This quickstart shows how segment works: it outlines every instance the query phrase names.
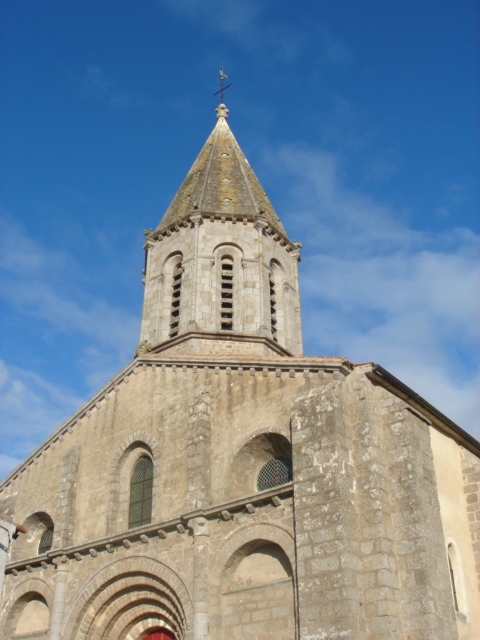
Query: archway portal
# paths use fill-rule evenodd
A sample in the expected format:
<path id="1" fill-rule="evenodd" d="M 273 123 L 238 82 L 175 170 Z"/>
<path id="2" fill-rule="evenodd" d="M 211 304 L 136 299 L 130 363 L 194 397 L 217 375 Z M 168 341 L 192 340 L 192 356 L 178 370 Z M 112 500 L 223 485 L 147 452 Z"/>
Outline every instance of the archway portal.
<path id="1" fill-rule="evenodd" d="M 164 629 L 159 629 L 150 633 L 143 640 L 176 640 L 176 638 L 170 630 Z"/>

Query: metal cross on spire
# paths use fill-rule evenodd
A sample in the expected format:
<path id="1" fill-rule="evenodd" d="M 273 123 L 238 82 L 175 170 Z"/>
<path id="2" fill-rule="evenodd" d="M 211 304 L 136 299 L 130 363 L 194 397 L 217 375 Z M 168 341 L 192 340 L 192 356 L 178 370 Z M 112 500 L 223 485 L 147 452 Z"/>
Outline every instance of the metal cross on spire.
<path id="1" fill-rule="evenodd" d="M 225 85 L 225 80 L 229 77 L 224 73 L 224 69 L 223 65 L 219 72 L 220 74 L 220 89 L 212 95 L 214 96 L 220 94 L 221 94 L 221 104 L 225 103 L 224 102 L 224 91 L 233 85 L 231 83 L 226 86 Z"/>

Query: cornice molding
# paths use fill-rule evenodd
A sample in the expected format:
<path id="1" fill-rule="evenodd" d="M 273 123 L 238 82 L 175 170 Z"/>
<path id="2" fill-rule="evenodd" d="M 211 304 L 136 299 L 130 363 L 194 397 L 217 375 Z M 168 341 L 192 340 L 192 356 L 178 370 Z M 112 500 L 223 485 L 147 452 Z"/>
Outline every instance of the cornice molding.
<path id="1" fill-rule="evenodd" d="M 164 539 L 173 532 L 186 533 L 189 522 L 196 518 L 203 518 L 207 520 L 228 520 L 225 514 L 232 514 L 245 511 L 246 514 L 253 514 L 257 510 L 250 507 L 261 508 L 272 504 L 276 507 L 282 506 L 283 501 L 293 496 L 294 484 L 290 483 L 271 489 L 213 505 L 207 508 L 187 512 L 169 520 L 152 523 L 148 525 L 128 530 L 102 538 L 88 541 L 83 544 L 59 549 L 54 549 L 42 555 L 11 562 L 6 565 L 6 574 L 10 573 L 16 576 L 22 571 L 28 570 L 30 574 L 35 568 L 46 568 L 59 562 L 63 563 L 69 560 L 79 561 L 88 556 L 96 557 L 101 553 L 112 553 L 120 546 L 130 549 L 133 543 L 140 542 L 147 545 L 154 538 Z"/>

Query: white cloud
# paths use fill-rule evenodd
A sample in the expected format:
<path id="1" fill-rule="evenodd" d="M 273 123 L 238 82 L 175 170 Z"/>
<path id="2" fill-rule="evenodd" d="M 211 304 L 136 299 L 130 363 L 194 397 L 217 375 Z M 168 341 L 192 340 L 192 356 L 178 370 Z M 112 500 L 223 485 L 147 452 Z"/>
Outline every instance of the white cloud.
<path id="1" fill-rule="evenodd" d="M 121 307 L 115 307 L 104 300 L 96 298 L 84 290 L 88 283 L 87 269 L 70 254 L 50 250 L 28 237 L 20 227 L 5 217 L 0 223 L 3 240 L 2 255 L 0 266 L 4 274 L 1 296 L 15 311 L 41 319 L 54 331 L 80 334 L 85 341 L 85 349 L 100 348 L 104 355 L 104 363 L 109 362 L 110 375 L 122 366 L 132 357 L 139 330 L 139 316 Z M 76 284 L 79 274 L 83 274 L 86 285 L 80 286 Z M 70 275 L 66 283 L 62 276 L 66 270 Z M 85 358 L 84 363 L 90 368 L 90 358 Z"/>
<path id="2" fill-rule="evenodd" d="M 41 352 L 44 332 L 54 342 L 59 335 L 66 336 L 76 343 L 76 350 L 72 350 L 70 366 L 74 369 L 86 396 L 100 388 L 132 358 L 134 348 L 138 340 L 139 314 L 121 307 L 116 307 L 85 292 L 89 285 L 89 270 L 67 252 L 53 251 L 28 237 L 18 225 L 5 216 L 0 220 L 2 243 L 0 266 L 3 280 L 0 295 L 5 305 L 5 314 L 12 323 L 19 316 L 29 316 L 37 319 L 35 339 L 39 344 L 32 360 Z M 52 370 L 39 373 L 0 360 L 0 396 L 3 457 L 0 465 L 6 472 L 27 455 L 87 399 L 69 387 L 50 382 L 59 377 L 57 357 L 53 353 L 49 361 Z M 17 353 L 21 353 L 22 344 L 18 344 Z M 51 349 L 50 344 L 43 344 L 43 348 Z M 65 272 L 69 274 L 68 278 L 62 277 Z"/>
<path id="3" fill-rule="evenodd" d="M 479 239 L 471 230 L 454 228 L 441 233 L 414 230 L 408 224 L 409 217 L 343 185 L 341 158 L 330 153 L 295 147 L 285 147 L 266 158 L 271 170 L 276 170 L 291 187 L 281 217 L 305 238 L 304 255 L 301 270 L 302 313 L 305 342 L 309 352 L 328 355 L 344 355 L 353 361 L 377 361 L 465 429 L 478 437 L 479 409 L 478 322 L 480 273 L 477 260 Z"/>
<path id="4" fill-rule="evenodd" d="M 266 67 L 277 58 L 288 60 L 295 58 L 308 46 L 321 46 L 325 62 L 344 65 L 352 57 L 348 48 L 324 23 L 314 24 L 310 18 L 309 30 L 276 19 L 276 5 L 270 0 L 214 0 L 157 0 L 158 4 L 200 26 L 203 30 L 222 34 L 239 43 L 246 51 L 269 53 L 262 60 L 262 65 Z"/>
<path id="5" fill-rule="evenodd" d="M 92 64 L 86 67 L 83 81 L 81 89 L 81 95 L 85 98 L 96 99 L 115 107 L 124 109 L 129 108 L 142 107 L 146 107 L 147 103 L 143 98 L 136 96 L 133 92 L 120 89 L 117 85 L 117 81 L 112 78 L 107 76 L 99 66 Z"/>
<path id="6" fill-rule="evenodd" d="M 76 410 L 82 405 L 85 399 L 80 397 L 72 390 L 54 385 L 39 375 L 31 371 L 27 371 L 15 366 L 7 366 L 4 361 L 0 359 L 0 411 L 2 426 L 2 446 L 8 455 L 4 454 L 2 464 L 6 465 L 20 462 L 27 455 L 46 437 Z"/>

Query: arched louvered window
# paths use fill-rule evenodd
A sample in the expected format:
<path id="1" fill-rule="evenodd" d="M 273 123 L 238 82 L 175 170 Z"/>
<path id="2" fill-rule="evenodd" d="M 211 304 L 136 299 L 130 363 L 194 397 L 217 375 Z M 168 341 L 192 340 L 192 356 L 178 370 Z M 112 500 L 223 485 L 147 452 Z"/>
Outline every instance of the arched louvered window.
<path id="1" fill-rule="evenodd" d="M 259 474 L 257 484 L 257 490 L 262 491 L 291 482 L 293 478 L 292 465 L 292 459 L 285 457 L 280 457 L 269 460 L 262 468 Z"/>
<path id="2" fill-rule="evenodd" d="M 151 459 L 147 456 L 142 456 L 136 463 L 132 473 L 130 487 L 129 525 L 129 529 L 151 523 L 152 510 L 153 472 L 153 464 Z"/>
<path id="3" fill-rule="evenodd" d="M 233 330 L 233 294 L 234 282 L 233 259 L 225 256 L 221 261 L 221 319 L 220 324 L 221 330 Z"/>
<path id="4" fill-rule="evenodd" d="M 170 321 L 170 328 L 169 335 L 171 338 L 178 335 L 180 318 L 181 300 L 182 277 L 183 269 L 181 262 L 178 262 L 173 271 L 172 292 L 171 314 Z"/>
<path id="5" fill-rule="evenodd" d="M 277 327 L 277 311 L 276 288 L 273 273 L 271 272 L 269 277 L 270 297 L 270 309 L 271 327 L 272 337 L 274 341 L 278 342 Z"/>
<path id="6" fill-rule="evenodd" d="M 54 530 L 52 526 L 44 531 L 40 540 L 38 548 L 38 556 L 48 552 L 51 549 L 53 541 L 53 534 Z"/>

